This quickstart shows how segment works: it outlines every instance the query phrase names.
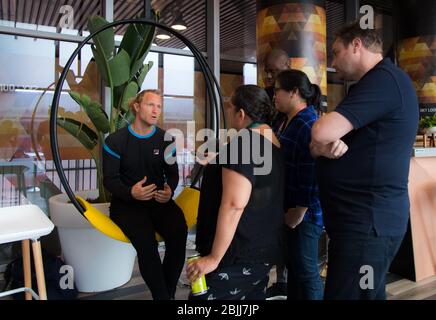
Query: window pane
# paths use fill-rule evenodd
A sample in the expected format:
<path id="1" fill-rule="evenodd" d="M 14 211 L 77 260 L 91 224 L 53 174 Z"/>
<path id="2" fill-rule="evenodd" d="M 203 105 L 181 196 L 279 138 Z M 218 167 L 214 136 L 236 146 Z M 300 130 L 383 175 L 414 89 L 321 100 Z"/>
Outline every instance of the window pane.
<path id="1" fill-rule="evenodd" d="M 0 60 L 9 62 L 2 65 L 0 76 L 0 206 L 22 204 L 39 198 L 38 190 L 42 181 L 47 179 L 55 184 L 57 188 L 61 187 L 53 166 L 49 135 L 49 112 L 53 99 L 55 72 L 59 73 L 77 44 L 59 42 L 59 60 L 55 58 L 55 42 L 50 40 L 0 35 Z M 90 61 L 92 56 L 89 45 L 85 45 L 81 53 L 79 63 L 75 62 L 61 93 L 59 115 L 66 116 L 85 123 L 92 127 L 89 119 L 69 95 L 66 87 L 85 95 L 100 102 L 100 88 L 95 63 Z M 58 135 L 61 156 L 66 167 L 71 169 L 66 172 L 71 185 L 74 190 L 95 188 L 95 166 L 91 163 L 87 179 L 77 177 L 85 177 L 83 164 L 81 168 L 77 161 L 90 158 L 89 152 L 72 136 L 59 128 Z"/>
<path id="2" fill-rule="evenodd" d="M 149 52 L 147 56 L 143 62 L 147 63 L 151 61 L 153 62 L 153 66 L 152 67 L 147 74 L 145 79 L 142 85 L 141 90 L 148 89 L 157 89 L 158 87 L 159 62 L 159 54 L 154 52 Z"/>
<path id="3" fill-rule="evenodd" d="M 244 84 L 252 84 L 257 85 L 257 65 L 253 64 L 244 64 L 243 71 L 244 80 Z"/>
<path id="4" fill-rule="evenodd" d="M 165 97 L 164 102 L 164 106 L 163 120 L 167 126 L 169 123 L 176 123 L 190 121 L 194 120 L 194 98 L 183 98 Z"/>
<path id="5" fill-rule="evenodd" d="M 7 62 L 2 64 L 2 70 L 0 73 L 0 86 L 11 85 L 17 88 L 45 88 L 54 82 L 55 53 L 54 48 L 54 41 L 50 40 L 28 38 L 22 37 L 17 37 L 6 35 L 0 35 L 0 61 Z"/>
<path id="6" fill-rule="evenodd" d="M 172 55 L 164 54 L 164 95 L 193 96 L 194 94 L 194 58 L 190 57 Z"/>

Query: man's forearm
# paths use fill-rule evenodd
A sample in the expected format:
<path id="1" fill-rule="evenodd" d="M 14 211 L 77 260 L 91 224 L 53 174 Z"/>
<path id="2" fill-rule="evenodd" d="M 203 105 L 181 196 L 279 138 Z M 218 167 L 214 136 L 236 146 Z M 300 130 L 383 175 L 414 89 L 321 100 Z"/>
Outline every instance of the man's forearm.
<path id="1" fill-rule="evenodd" d="M 338 140 L 334 142 L 329 143 L 325 145 L 323 145 L 320 143 L 313 140 L 312 139 L 310 146 L 311 153 L 314 158 L 321 156 L 331 159 L 337 159 L 341 157 L 348 151 L 348 147 L 342 140 Z"/>
<path id="2" fill-rule="evenodd" d="M 325 156 L 323 153 L 324 150 L 325 152 L 326 147 L 321 144 L 316 142 L 313 139 L 310 144 L 310 152 L 313 158 L 315 159 L 321 156 Z"/>
<path id="3" fill-rule="evenodd" d="M 353 129 L 353 126 L 348 119 L 347 119 L 338 112 L 333 111 L 323 116 L 316 121 L 313 126 L 311 130 L 311 135 L 312 141 L 323 145 L 327 145 L 340 139 Z"/>
<path id="4" fill-rule="evenodd" d="M 313 141 L 310 144 L 309 149 L 310 147 L 310 152 L 313 158 L 315 159 L 319 157 L 320 156 L 321 156 L 319 148 Z"/>

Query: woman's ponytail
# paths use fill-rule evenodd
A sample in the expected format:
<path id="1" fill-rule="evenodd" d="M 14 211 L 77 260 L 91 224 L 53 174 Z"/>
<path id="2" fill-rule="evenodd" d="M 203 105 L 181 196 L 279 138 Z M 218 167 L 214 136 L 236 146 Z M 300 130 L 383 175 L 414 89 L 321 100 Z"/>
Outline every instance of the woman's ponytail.
<path id="1" fill-rule="evenodd" d="M 321 90 L 319 86 L 315 84 L 311 84 L 311 95 L 308 99 L 308 102 L 309 104 L 314 106 L 315 110 L 321 110 L 322 105 L 322 95 Z"/>

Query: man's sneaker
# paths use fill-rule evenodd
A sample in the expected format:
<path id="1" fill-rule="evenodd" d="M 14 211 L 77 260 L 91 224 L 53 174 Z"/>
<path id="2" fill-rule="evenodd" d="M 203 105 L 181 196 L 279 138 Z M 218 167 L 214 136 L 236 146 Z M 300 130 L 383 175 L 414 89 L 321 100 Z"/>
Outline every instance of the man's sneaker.
<path id="1" fill-rule="evenodd" d="M 266 294 L 266 300 L 286 300 L 287 298 L 287 283 L 277 282 L 279 283 L 274 283 L 272 286 L 267 289 Z"/>

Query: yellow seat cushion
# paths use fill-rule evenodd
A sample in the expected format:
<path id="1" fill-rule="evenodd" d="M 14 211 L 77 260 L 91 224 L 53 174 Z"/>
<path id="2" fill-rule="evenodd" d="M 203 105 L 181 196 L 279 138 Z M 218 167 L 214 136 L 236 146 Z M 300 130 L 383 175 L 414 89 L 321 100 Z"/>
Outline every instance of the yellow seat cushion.
<path id="1" fill-rule="evenodd" d="M 130 241 L 125 235 L 121 229 L 111 220 L 109 216 L 106 215 L 97 209 L 88 202 L 79 196 L 76 196 L 77 199 L 82 205 L 85 209 L 84 215 L 89 222 L 98 230 L 104 234 L 116 240 L 125 242 L 130 243 Z"/>
<path id="2" fill-rule="evenodd" d="M 84 216 L 95 228 L 104 234 L 114 239 L 128 243 L 130 243 L 130 241 L 123 232 L 109 217 L 93 206 L 87 201 L 79 196 L 75 196 L 85 209 Z M 200 197 L 200 191 L 194 188 L 185 187 L 175 200 L 176 204 L 180 207 L 184 214 L 188 229 L 192 228 L 196 224 Z M 164 241 L 164 239 L 156 232 L 156 241 Z"/>

